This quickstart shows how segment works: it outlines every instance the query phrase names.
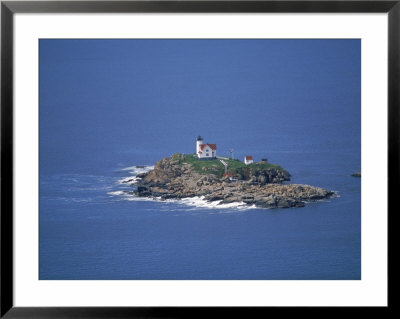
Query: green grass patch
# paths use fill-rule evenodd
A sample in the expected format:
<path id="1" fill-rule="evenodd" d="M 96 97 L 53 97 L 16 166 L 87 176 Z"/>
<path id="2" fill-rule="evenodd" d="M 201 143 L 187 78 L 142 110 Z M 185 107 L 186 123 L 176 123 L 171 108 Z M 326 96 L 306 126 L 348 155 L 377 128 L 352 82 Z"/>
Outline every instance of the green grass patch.
<path id="1" fill-rule="evenodd" d="M 178 163 L 183 165 L 184 163 L 191 164 L 194 170 L 201 174 L 213 174 L 221 178 L 225 170 L 224 165 L 217 159 L 210 160 L 200 159 L 194 154 L 181 154 L 177 153 L 172 155 L 171 158 L 178 161 Z M 234 175 L 241 175 L 247 177 L 259 171 L 263 171 L 272 168 L 278 170 L 284 170 L 279 165 L 261 162 L 254 163 L 247 165 L 243 162 L 239 160 L 235 159 L 224 160 L 224 162 L 228 164 L 228 172 L 230 172 Z"/>

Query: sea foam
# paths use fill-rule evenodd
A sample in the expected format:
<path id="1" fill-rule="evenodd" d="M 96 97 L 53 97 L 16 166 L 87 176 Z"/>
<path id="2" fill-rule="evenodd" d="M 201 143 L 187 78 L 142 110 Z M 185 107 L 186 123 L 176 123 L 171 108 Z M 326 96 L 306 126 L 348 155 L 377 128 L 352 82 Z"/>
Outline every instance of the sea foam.
<path id="1" fill-rule="evenodd" d="M 146 173 L 154 169 L 154 165 L 150 166 L 132 166 L 121 169 L 121 171 L 126 171 L 130 173 L 132 175 L 118 179 L 117 183 L 120 184 L 128 184 L 133 185 L 137 183 L 141 178 L 137 177 L 138 174 Z"/>

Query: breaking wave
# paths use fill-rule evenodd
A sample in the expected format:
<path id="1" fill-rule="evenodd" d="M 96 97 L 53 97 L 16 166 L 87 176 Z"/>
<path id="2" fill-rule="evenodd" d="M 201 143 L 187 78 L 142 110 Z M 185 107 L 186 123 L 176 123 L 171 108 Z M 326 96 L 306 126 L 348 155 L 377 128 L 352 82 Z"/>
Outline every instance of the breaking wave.
<path id="1" fill-rule="evenodd" d="M 194 207 L 198 208 L 217 209 L 229 209 L 234 208 L 242 210 L 254 209 L 257 206 L 253 205 L 250 206 L 243 202 L 227 203 L 220 203 L 223 201 L 214 201 L 210 202 L 204 199 L 204 196 L 198 197 L 200 196 L 196 196 L 196 197 L 187 198 L 176 200 L 172 200 L 172 201 L 184 204 L 185 205 Z"/>
<path id="2" fill-rule="evenodd" d="M 118 197 L 122 200 L 133 201 L 152 201 L 162 203 L 166 203 L 179 204 L 184 205 L 190 207 L 208 209 L 233 209 L 245 210 L 254 209 L 257 207 L 254 205 L 248 205 L 244 202 L 226 203 L 220 203 L 223 201 L 213 201 L 211 202 L 204 199 L 204 196 L 197 196 L 188 198 L 178 199 L 163 199 L 160 197 L 140 197 L 125 191 L 116 191 L 112 192 L 109 192 L 108 195 Z"/>
<path id="3" fill-rule="evenodd" d="M 142 178 L 136 176 L 139 174 L 146 173 L 154 169 L 154 165 L 150 166 L 146 166 L 142 165 L 144 166 L 132 166 L 121 169 L 121 171 L 127 172 L 131 175 L 118 179 L 117 183 L 120 184 L 128 184 L 132 185 L 138 183 L 136 182 Z"/>

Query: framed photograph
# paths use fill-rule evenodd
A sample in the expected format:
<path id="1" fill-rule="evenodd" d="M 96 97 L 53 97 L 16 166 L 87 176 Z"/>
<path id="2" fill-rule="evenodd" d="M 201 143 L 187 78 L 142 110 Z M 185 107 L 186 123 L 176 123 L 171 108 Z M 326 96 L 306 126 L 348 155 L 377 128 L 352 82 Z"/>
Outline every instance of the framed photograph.
<path id="1" fill-rule="evenodd" d="M 389 211 L 396 209 L 392 194 L 398 185 L 399 53 L 400 3 L 393 1 L 1 1 L 1 317 L 78 317 L 82 318 L 185 317 L 257 311 L 296 311 L 319 307 L 378 307 L 389 310 Z"/>

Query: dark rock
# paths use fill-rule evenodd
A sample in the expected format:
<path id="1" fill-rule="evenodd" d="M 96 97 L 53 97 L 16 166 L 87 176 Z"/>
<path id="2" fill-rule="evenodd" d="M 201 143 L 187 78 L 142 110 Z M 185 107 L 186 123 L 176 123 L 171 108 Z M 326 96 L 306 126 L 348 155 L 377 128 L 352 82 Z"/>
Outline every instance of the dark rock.
<path id="1" fill-rule="evenodd" d="M 210 172 L 201 174 L 192 169 L 190 164 L 182 164 L 176 159 L 164 158 L 156 163 L 154 170 L 140 175 L 142 179 L 138 181 L 136 194 L 139 196 L 150 197 L 161 197 L 162 200 L 173 198 L 184 198 L 198 196 L 202 196 L 209 201 L 221 201 L 221 203 L 226 203 L 243 202 L 249 205 L 254 205 L 265 208 L 278 208 L 301 207 L 305 205 L 304 201 L 308 201 L 319 200 L 328 198 L 334 194 L 334 192 L 317 187 L 307 185 L 291 184 L 279 184 L 290 179 L 290 175 L 287 171 L 271 168 L 261 171 L 250 172 L 248 170 L 234 176 L 238 180 L 234 182 L 226 178 L 219 178 Z"/>

